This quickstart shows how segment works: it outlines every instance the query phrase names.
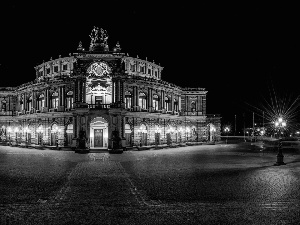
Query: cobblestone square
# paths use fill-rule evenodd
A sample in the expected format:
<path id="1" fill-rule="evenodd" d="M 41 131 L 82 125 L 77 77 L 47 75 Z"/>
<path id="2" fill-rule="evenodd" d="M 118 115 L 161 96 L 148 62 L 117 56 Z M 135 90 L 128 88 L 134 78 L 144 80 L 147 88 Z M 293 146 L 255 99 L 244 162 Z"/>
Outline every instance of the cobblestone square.
<path id="1" fill-rule="evenodd" d="M 249 144 L 230 144 L 228 145 L 207 145 L 158 150 L 136 151 L 126 151 L 122 154 L 110 154 L 106 152 L 83 154 L 77 154 L 72 151 L 39 150 L 0 146 L 0 212 L 1 224 L 299 224 L 300 182 L 300 158 L 298 152 L 284 152 L 286 166 L 272 166 L 276 161 L 276 152 L 262 152 L 260 148 L 255 148 Z"/>

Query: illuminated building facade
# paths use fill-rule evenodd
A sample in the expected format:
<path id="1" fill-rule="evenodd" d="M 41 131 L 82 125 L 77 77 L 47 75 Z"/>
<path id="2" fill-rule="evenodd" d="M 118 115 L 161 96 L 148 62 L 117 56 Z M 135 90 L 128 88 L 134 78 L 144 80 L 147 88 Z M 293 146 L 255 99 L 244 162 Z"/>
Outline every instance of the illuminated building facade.
<path id="1" fill-rule="evenodd" d="M 95 27 L 90 35 L 91 39 L 89 50 L 85 50 L 80 42 L 75 53 L 45 62 L 35 67 L 36 73 L 36 80 L 17 87 L 0 88 L 0 112 L 1 140 L 15 144 L 25 143 L 30 145 L 71 146 L 75 143 L 78 148 L 120 148 L 122 143 L 128 147 L 133 146 L 139 146 L 220 140 L 220 116 L 206 114 L 206 97 L 207 91 L 203 88 L 182 88 L 161 79 L 163 67 L 147 60 L 131 57 L 121 52 L 121 46 L 117 43 L 113 50 L 109 50 L 106 31 Z"/>

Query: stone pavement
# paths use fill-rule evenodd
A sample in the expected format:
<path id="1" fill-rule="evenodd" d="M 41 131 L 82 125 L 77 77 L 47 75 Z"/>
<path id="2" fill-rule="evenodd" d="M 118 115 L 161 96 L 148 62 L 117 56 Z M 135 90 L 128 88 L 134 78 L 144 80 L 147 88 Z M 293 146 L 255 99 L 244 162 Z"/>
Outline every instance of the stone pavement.
<path id="1" fill-rule="evenodd" d="M 130 151 L 115 155 L 104 153 L 77 154 L 66 151 L 35 150 L 0 147 L 0 176 L 1 180 L 0 189 L 0 224 L 299 224 L 300 182 L 300 159 L 299 154 L 285 154 L 285 161 L 288 165 L 277 167 L 272 166 L 276 160 L 276 153 L 262 153 L 258 148 L 254 149 L 247 145 L 217 145 L 215 146 L 196 146 L 172 149 L 141 151 Z"/>

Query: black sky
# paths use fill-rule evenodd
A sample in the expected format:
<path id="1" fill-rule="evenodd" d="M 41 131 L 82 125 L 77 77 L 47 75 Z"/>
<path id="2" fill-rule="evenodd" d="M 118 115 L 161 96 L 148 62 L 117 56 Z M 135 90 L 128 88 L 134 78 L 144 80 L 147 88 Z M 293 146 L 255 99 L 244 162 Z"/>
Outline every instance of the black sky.
<path id="1" fill-rule="evenodd" d="M 1 86 L 15 86 L 34 80 L 35 76 L 34 66 L 60 55 L 67 56 L 70 52 L 75 52 L 80 40 L 87 49 L 89 45 L 89 35 L 94 25 L 108 30 L 109 37 L 108 41 L 111 48 L 119 41 L 123 51 L 131 56 L 138 56 L 143 59 L 154 61 L 164 67 L 162 79 L 183 87 L 204 87 L 208 90 L 207 101 L 208 106 L 207 113 L 222 115 L 224 123 L 232 123 L 236 114 L 240 118 L 244 112 L 251 119 L 252 108 L 247 104 L 256 105 L 268 97 L 270 87 L 274 87 L 279 92 L 291 95 L 298 95 L 300 90 L 297 78 L 299 74 L 299 38 L 297 34 L 299 29 L 299 18 L 296 5 L 274 3 L 270 4 L 238 4 L 197 2 L 193 3 L 180 2 L 173 4 L 167 4 L 151 1 L 145 3 L 126 1 L 114 2 L 110 4 L 100 1 L 66 2 L 58 1 L 22 3 L 12 1 L 8 3 L 0 3 L 0 12 L 1 30 L 0 41 L 1 47 L 0 62 Z"/>

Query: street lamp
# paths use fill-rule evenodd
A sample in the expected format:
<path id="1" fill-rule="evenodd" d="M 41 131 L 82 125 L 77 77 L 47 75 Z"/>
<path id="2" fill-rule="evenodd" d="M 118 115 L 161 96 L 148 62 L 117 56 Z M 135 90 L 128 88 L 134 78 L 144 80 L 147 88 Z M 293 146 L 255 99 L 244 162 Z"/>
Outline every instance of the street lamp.
<path id="1" fill-rule="evenodd" d="M 230 130 L 229 127 L 225 127 L 224 130 L 224 131 L 227 135 L 226 142 L 227 145 L 228 134 Z"/>
<path id="2" fill-rule="evenodd" d="M 283 161 L 284 155 L 283 157 L 282 149 L 282 145 L 281 134 L 282 130 L 286 127 L 286 122 L 281 118 L 283 117 L 279 117 L 277 121 L 275 121 L 275 128 L 279 130 L 279 138 L 278 147 L 277 162 L 273 165 L 276 166 L 285 165 L 285 163 Z"/>
<path id="3" fill-rule="evenodd" d="M 56 147 L 58 150 L 58 134 L 61 130 L 62 129 L 58 128 L 58 126 L 55 126 L 53 129 L 55 134 L 56 140 L 55 138 L 56 142 Z"/>
<path id="4" fill-rule="evenodd" d="M 16 138 L 15 136 L 16 141 L 16 145 L 18 145 L 18 143 L 17 136 L 19 131 L 18 127 L 15 127 L 14 132 L 15 130 Z"/>
<path id="5" fill-rule="evenodd" d="M 42 140 L 41 135 L 43 131 L 42 130 L 41 126 L 39 126 L 36 131 L 38 134 L 38 143 L 36 144 L 42 145 Z"/>
<path id="6" fill-rule="evenodd" d="M 9 145 L 11 145 L 11 141 L 10 134 L 12 132 L 12 128 L 10 127 L 7 128 L 7 129 L 9 136 Z"/>
<path id="7" fill-rule="evenodd" d="M 28 127 L 25 127 L 24 132 L 25 130 L 25 146 L 28 147 L 28 136 L 27 135 L 29 131 Z"/>
<path id="8" fill-rule="evenodd" d="M 211 124 L 210 129 L 210 141 L 215 141 L 215 134 L 216 130 L 215 126 Z"/>

